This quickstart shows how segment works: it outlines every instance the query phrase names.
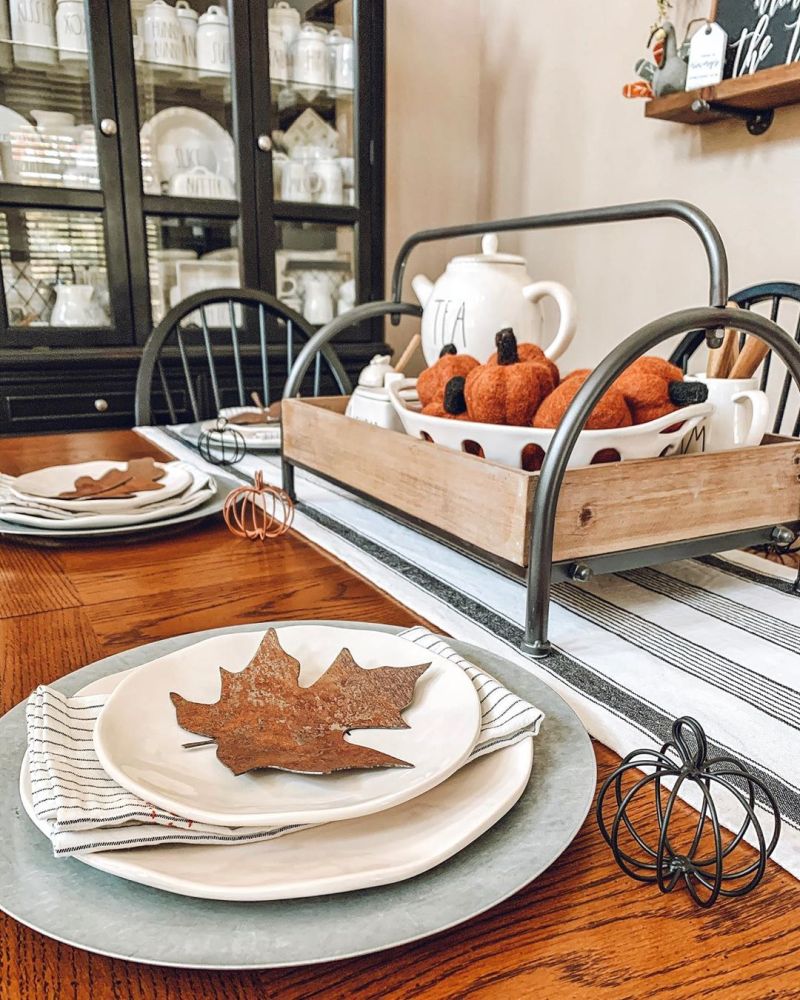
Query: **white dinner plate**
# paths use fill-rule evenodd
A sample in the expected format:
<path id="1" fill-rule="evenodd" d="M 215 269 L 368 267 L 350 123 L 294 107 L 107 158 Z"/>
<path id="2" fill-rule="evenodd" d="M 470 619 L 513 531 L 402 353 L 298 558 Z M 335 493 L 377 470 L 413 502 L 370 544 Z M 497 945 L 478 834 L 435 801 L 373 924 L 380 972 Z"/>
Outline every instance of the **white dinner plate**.
<path id="1" fill-rule="evenodd" d="M 279 448 L 281 444 L 281 425 L 280 422 L 269 425 L 243 425 L 231 424 L 230 426 L 242 435 L 249 450 L 270 450 Z M 228 419 L 241 413 L 250 412 L 256 413 L 260 412 L 256 406 L 235 406 L 221 409 L 219 415 Z M 216 427 L 217 420 L 207 420 L 201 425 L 200 432 L 208 432 Z"/>
<path id="2" fill-rule="evenodd" d="M 533 740 L 527 739 L 470 763 L 427 793 L 382 813 L 324 825 L 267 842 L 230 846 L 173 845 L 96 853 L 75 857 L 86 865 L 130 881 L 182 895 L 218 900 L 258 901 L 312 897 L 379 886 L 407 879 L 436 867 L 482 835 L 515 805 L 528 783 L 533 761 Z M 26 754 L 20 776 L 20 795 L 28 816 L 46 836 L 48 826 L 34 814 Z M 78 695 L 108 694 L 133 671 L 126 671 L 87 685 Z"/>
<path id="3" fill-rule="evenodd" d="M 231 135 L 211 116 L 194 108 L 177 106 L 166 108 L 157 113 L 142 126 L 140 134 L 145 194 L 162 194 L 162 185 L 168 185 L 173 176 L 199 165 L 227 179 L 235 191 L 237 182 L 235 146 Z"/>
<path id="4" fill-rule="evenodd" d="M 129 511 L 165 501 L 184 492 L 193 480 L 193 469 L 181 462 L 155 463 L 159 467 L 165 469 L 166 474 L 159 482 L 161 488 L 149 491 L 140 491 L 130 498 L 60 499 L 57 494 L 71 491 L 78 477 L 87 476 L 97 479 L 111 469 L 125 469 L 127 462 L 98 460 L 88 462 L 44 468 L 17 476 L 10 485 L 11 494 L 25 500 L 34 497 L 42 498 L 49 506 L 72 512 L 83 512 L 92 511 L 104 514 Z"/>
<path id="5" fill-rule="evenodd" d="M 481 707 L 473 683 L 460 667 L 404 639 L 381 632 L 315 625 L 296 625 L 278 629 L 280 645 L 301 663 L 300 684 L 310 686 L 330 666 L 342 648 L 347 647 L 361 667 L 404 666 L 432 662 L 417 683 L 414 700 L 403 716 L 410 728 L 403 730 L 358 730 L 347 736 L 348 742 L 382 751 L 410 763 L 413 767 L 347 771 L 328 775 L 311 775 L 267 769 L 236 776 L 217 759 L 214 746 L 189 751 L 181 745 L 199 739 L 179 726 L 169 692 L 177 692 L 190 701 L 214 703 L 220 696 L 220 666 L 235 673 L 247 666 L 264 633 L 235 633 L 214 637 L 142 665 L 117 687 L 102 710 L 95 728 L 95 747 L 103 768 L 121 785 L 150 803 L 195 821 L 230 826 L 274 826 L 343 820 L 382 811 L 418 796 L 442 782 L 465 763 L 479 735 Z"/>

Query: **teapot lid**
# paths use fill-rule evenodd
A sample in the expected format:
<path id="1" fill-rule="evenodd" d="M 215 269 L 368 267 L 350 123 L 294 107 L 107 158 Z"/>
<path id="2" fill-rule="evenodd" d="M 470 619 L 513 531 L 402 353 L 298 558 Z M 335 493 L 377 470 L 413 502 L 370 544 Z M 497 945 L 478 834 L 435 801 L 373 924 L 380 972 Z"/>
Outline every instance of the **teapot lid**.
<path id="1" fill-rule="evenodd" d="M 450 261 L 450 265 L 457 264 L 471 264 L 478 263 L 526 265 L 526 260 L 521 256 L 498 252 L 498 238 L 496 233 L 488 233 L 482 237 L 482 252 L 477 254 L 457 256 Z"/>

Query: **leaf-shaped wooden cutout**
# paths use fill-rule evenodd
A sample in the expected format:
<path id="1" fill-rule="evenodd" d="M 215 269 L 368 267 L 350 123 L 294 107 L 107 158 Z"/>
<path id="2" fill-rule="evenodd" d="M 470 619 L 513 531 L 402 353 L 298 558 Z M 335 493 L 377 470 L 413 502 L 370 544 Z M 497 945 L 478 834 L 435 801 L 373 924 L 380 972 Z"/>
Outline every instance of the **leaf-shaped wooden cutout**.
<path id="1" fill-rule="evenodd" d="M 275 629 L 268 630 L 249 664 L 236 674 L 220 667 L 221 691 L 219 700 L 214 704 L 192 703 L 173 691 L 170 696 L 176 710 L 178 724 L 185 730 L 212 738 L 217 744 L 217 758 L 237 775 L 256 769 L 269 768 L 312 774 L 325 774 L 347 769 L 414 766 L 387 754 L 345 741 L 345 734 L 356 729 L 407 729 L 402 713 L 412 702 L 416 682 L 431 663 L 407 667 L 360 668 L 348 650 L 342 649 L 329 669 L 310 687 L 299 686 L 300 663 L 281 648 Z"/>
<path id="2" fill-rule="evenodd" d="M 130 498 L 141 492 L 163 489 L 163 485 L 159 482 L 166 474 L 166 469 L 156 464 L 152 458 L 146 457 L 129 461 L 124 469 L 111 469 L 96 479 L 89 476 L 81 476 L 76 479 L 73 490 L 58 494 L 59 499 L 112 499 Z"/>

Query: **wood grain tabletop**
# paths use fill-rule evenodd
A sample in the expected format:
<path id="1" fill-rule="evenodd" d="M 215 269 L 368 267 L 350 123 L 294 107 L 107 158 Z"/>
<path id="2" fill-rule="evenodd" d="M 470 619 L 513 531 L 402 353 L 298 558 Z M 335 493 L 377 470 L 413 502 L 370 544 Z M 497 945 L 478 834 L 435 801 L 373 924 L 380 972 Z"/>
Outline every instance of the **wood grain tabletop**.
<path id="1" fill-rule="evenodd" d="M 44 998 L 55 1000 L 167 1000 L 270 998 L 535 998 L 539 1000 L 582 998 L 691 1000 L 709 996 L 749 1000 L 800 996 L 800 885 L 772 863 L 761 887 L 744 901 L 725 900 L 709 911 L 697 910 L 684 893 L 662 896 L 653 887 L 637 885 L 619 874 L 590 814 L 579 836 L 552 867 L 518 895 L 460 927 L 424 941 L 363 958 L 305 968 L 233 973 L 165 969 L 100 957 L 54 942 L 0 914 L 0 1000 Z M 347 619 L 409 626 L 419 619 L 384 593 L 293 533 L 263 545 L 233 538 L 219 521 L 186 534 L 137 545 L 50 549 L 0 543 L 0 713 L 10 709 L 33 689 L 100 658 L 160 638 L 202 629 L 274 619 Z M 48 465 L 97 458 L 122 459 L 163 453 L 128 430 L 98 433 L 0 439 L 0 471 L 13 474 Z M 603 746 L 595 745 L 601 780 L 619 760 Z M 681 806 L 679 820 L 688 831 L 692 813 Z"/>

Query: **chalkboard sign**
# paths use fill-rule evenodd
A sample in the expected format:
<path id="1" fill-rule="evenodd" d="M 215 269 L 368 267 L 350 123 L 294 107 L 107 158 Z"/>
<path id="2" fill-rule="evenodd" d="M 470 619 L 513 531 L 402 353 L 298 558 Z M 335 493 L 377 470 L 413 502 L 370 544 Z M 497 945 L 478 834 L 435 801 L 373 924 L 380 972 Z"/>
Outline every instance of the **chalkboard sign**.
<path id="1" fill-rule="evenodd" d="M 728 50 L 725 73 L 727 78 L 747 76 L 760 70 L 800 61 L 800 0 L 720 0 L 716 20 L 728 34 Z"/>

